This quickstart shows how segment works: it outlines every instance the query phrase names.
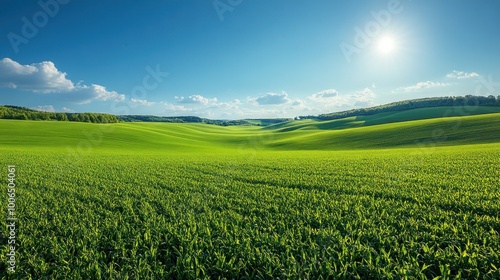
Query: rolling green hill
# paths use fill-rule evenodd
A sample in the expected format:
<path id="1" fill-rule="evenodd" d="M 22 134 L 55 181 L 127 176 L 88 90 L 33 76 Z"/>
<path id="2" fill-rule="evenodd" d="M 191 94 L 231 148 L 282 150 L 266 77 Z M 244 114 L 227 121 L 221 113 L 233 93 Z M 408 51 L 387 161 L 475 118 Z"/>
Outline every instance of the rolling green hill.
<path id="1" fill-rule="evenodd" d="M 442 118 L 401 122 L 338 130 L 313 130 L 308 127 L 286 133 L 274 134 L 274 140 L 269 146 L 280 149 L 299 149 L 338 150 L 407 147 L 428 147 L 458 145 L 491 143 L 500 142 L 500 113 L 463 117 Z M 315 123 L 310 126 L 318 125 Z"/>
<path id="2" fill-rule="evenodd" d="M 441 107 L 423 108 L 408 110 L 397 112 L 387 112 L 366 116 L 355 116 L 332 120 L 328 120 L 324 121 L 311 119 L 304 119 L 299 121 L 289 122 L 284 122 L 272 125 L 266 127 L 266 129 L 273 130 L 280 132 L 285 132 L 300 129 L 318 129 L 322 130 L 329 129 L 341 129 L 375 125 L 382 124 L 426 119 L 452 117 L 470 116 L 475 115 L 495 113 L 500 113 L 500 107 L 474 106 L 464 106 L 462 107 Z"/>
<path id="3" fill-rule="evenodd" d="M 224 127 L 204 124 L 152 123 L 131 123 L 103 124 L 9 120 L 0 120 L 0 148 L 26 149 L 27 147 L 40 148 L 55 148 L 66 147 L 70 150 L 89 151 L 96 149 L 112 152 L 131 152 L 136 151 L 158 153 L 210 151 L 216 152 L 229 149 L 242 151 L 249 150 L 324 150 L 369 149 L 400 147 L 430 147 L 448 145 L 477 144 L 498 142 L 500 138 L 500 113 L 494 113 L 498 108 L 481 107 L 471 113 L 480 115 L 451 117 L 465 113 L 451 111 L 447 108 L 427 108 L 394 113 L 383 113 L 371 116 L 355 117 L 329 121 L 301 120 L 274 125 L 263 128 L 254 126 L 236 126 Z"/>

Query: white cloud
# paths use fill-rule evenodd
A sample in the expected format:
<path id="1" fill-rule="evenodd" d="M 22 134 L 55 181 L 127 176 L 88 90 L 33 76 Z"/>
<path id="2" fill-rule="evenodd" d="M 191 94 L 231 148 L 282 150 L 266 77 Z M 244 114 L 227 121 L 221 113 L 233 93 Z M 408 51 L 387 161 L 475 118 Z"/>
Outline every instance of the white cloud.
<path id="1" fill-rule="evenodd" d="M 173 104 L 168 102 L 160 102 L 164 108 L 161 114 L 170 116 L 189 115 L 211 118 L 235 119 L 250 118 L 277 118 L 292 117 L 302 115 L 310 115 L 333 112 L 339 109 L 344 110 L 354 108 L 358 106 L 365 106 L 373 105 L 373 100 L 376 94 L 368 88 L 365 89 L 345 95 L 340 95 L 337 91 L 332 89 L 326 90 L 313 94 L 308 99 L 293 99 L 284 91 L 280 93 L 268 93 L 259 97 L 248 98 L 242 101 L 238 99 L 224 102 L 219 102 L 217 98 L 208 99 L 200 95 L 187 97 L 176 97 L 176 101 Z M 328 99 L 328 103 L 323 101 Z"/>
<path id="2" fill-rule="evenodd" d="M 309 113 L 313 111 L 313 109 L 308 107 L 308 103 L 304 100 L 300 99 L 296 99 L 292 101 L 286 109 L 288 110 L 288 112 L 292 113 L 296 116 L 298 115 L 311 114 Z"/>
<path id="3" fill-rule="evenodd" d="M 67 96 L 68 100 L 81 104 L 85 104 L 89 103 L 94 100 L 105 101 L 121 101 L 125 100 L 125 95 L 116 93 L 115 91 L 108 91 L 105 87 L 100 85 L 92 84 L 91 86 L 81 85 L 77 85 L 74 90 L 70 92 Z"/>
<path id="4" fill-rule="evenodd" d="M 427 81 L 425 82 L 419 82 L 415 85 L 404 87 L 397 88 L 396 91 L 406 91 L 404 92 L 418 91 L 424 89 L 434 88 L 439 87 L 446 87 L 452 85 L 449 83 L 445 83 L 437 82 Z"/>
<path id="5" fill-rule="evenodd" d="M 243 104 L 239 99 L 235 99 L 231 101 L 225 102 L 218 102 L 216 97 L 210 99 L 206 98 L 204 99 L 200 96 L 195 99 L 199 102 L 187 102 L 186 98 L 182 100 L 185 102 L 181 105 L 171 104 L 167 102 L 161 102 L 165 109 L 164 113 L 168 115 L 191 115 L 208 118 L 238 118 L 235 116 L 245 117 L 241 112 L 240 106 L 249 105 L 247 104 Z M 181 98 L 177 97 L 177 104 Z"/>
<path id="6" fill-rule="evenodd" d="M 62 107 L 62 111 L 65 112 L 69 113 L 74 112 L 75 112 L 75 111 L 71 109 L 66 107 Z"/>
<path id="7" fill-rule="evenodd" d="M 364 90 L 357 92 L 356 92 L 349 96 L 350 99 L 354 101 L 354 102 L 353 106 L 358 107 L 367 107 L 375 105 L 373 101 L 375 97 L 376 96 L 374 92 L 368 88 L 365 88 Z"/>
<path id="8" fill-rule="evenodd" d="M 0 59 L 0 86 L 5 87 L 20 89 L 41 93 L 53 93 L 73 90 L 74 86 L 72 82 L 66 78 L 66 73 L 58 71 L 54 64 L 49 61 L 44 61 L 40 63 L 34 63 L 30 65 L 22 65 L 15 61 L 9 58 Z"/>
<path id="9" fill-rule="evenodd" d="M 480 76 L 478 73 L 474 72 L 466 73 L 468 72 L 453 70 L 451 73 L 447 74 L 447 78 L 460 79 L 467 79 Z"/>
<path id="10" fill-rule="evenodd" d="M 287 103 L 291 101 L 288 96 L 288 94 L 284 91 L 281 92 L 283 93 L 268 93 L 263 96 L 262 96 L 255 98 L 250 99 L 250 101 L 252 101 L 258 104 L 259 105 L 278 105 Z"/>
<path id="11" fill-rule="evenodd" d="M 49 112 L 55 112 L 55 108 L 51 105 L 46 105 L 42 106 L 38 106 L 31 108 L 38 111 Z"/>
<path id="12" fill-rule="evenodd" d="M 297 99 L 292 102 L 291 102 L 290 106 L 293 107 L 295 107 L 302 108 L 306 106 L 306 102 L 300 99 Z"/>
<path id="13" fill-rule="evenodd" d="M 179 106 L 174 105 L 167 102 L 160 102 L 164 107 L 167 114 L 171 113 L 188 112 L 192 111 L 192 109 L 190 108 L 186 108 L 186 107 L 181 105 Z"/>
<path id="14" fill-rule="evenodd" d="M 371 89 L 365 88 L 363 90 L 343 95 L 338 93 L 335 89 L 329 89 L 316 93 L 315 93 L 307 98 L 316 104 L 315 108 L 321 108 L 321 111 L 331 110 L 332 107 L 341 107 L 346 109 L 356 107 L 362 107 L 371 106 L 375 103 L 372 102 L 376 95 Z"/>
<path id="15" fill-rule="evenodd" d="M 175 99 L 179 100 L 176 102 L 183 104 L 197 104 L 206 105 L 210 104 L 215 103 L 217 102 L 217 98 L 205 98 L 204 96 L 200 95 L 192 95 L 188 97 L 180 97 L 176 96 Z"/>
<path id="16" fill-rule="evenodd" d="M 334 89 L 328 89 L 320 92 L 315 93 L 310 96 L 309 97 L 310 100 L 317 102 L 331 102 L 338 99 L 339 95 L 337 91 Z"/>
<path id="17" fill-rule="evenodd" d="M 145 100 L 133 98 L 130 98 L 130 100 L 131 102 L 145 106 L 151 106 L 156 104 L 156 102 L 152 102 Z"/>
<path id="18" fill-rule="evenodd" d="M 237 109 L 239 108 L 239 104 L 241 104 L 241 101 L 238 99 L 236 99 L 230 102 L 221 102 L 213 104 L 208 108 L 221 109 Z"/>
<path id="19" fill-rule="evenodd" d="M 54 93 L 65 94 L 65 97 L 70 101 L 82 104 L 89 103 L 94 100 L 108 101 L 112 100 L 116 100 L 120 101 L 124 100 L 125 96 L 114 91 L 108 91 L 104 86 L 93 84 L 89 86 L 83 85 L 79 83 L 75 85 L 72 81 L 66 78 L 67 73 L 59 71 L 51 61 L 44 61 L 40 63 L 35 63 L 28 65 L 23 65 L 9 58 L 3 58 L 0 62 L 0 87 L 4 87 L 29 91 L 36 93 L 41 93 L 50 94 Z"/>
<path id="20" fill-rule="evenodd" d="M 200 95 L 195 95 L 188 97 L 175 97 L 176 102 L 172 103 L 165 101 L 157 102 L 161 104 L 163 109 L 160 114 L 170 116 L 189 115 L 210 118 L 216 118 L 234 116 L 239 116 L 244 117 L 244 115 L 240 115 L 241 110 L 240 106 L 249 105 L 247 104 L 243 104 L 241 100 L 237 99 L 226 102 L 218 102 L 218 98 L 206 98 Z"/>

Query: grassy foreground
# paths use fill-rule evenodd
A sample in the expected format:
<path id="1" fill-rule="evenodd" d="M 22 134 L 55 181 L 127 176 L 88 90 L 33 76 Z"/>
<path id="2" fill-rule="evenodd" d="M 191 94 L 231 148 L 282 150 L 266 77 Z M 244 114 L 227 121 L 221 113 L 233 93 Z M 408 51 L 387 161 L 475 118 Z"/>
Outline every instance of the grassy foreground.
<path id="1" fill-rule="evenodd" d="M 132 124 L 98 125 L 76 123 L 1 121 L 0 165 L 4 171 L 1 182 L 6 187 L 6 165 L 16 165 L 17 260 L 16 277 L 32 279 L 250 279 L 288 278 L 329 279 L 378 278 L 382 279 L 451 277 L 464 278 L 495 279 L 500 278 L 500 145 L 498 141 L 498 113 L 457 119 L 429 120 L 355 128 L 346 130 L 299 129 L 286 132 L 249 127 L 222 127 L 188 124 Z M 0 276 L 6 280 L 7 232 L 2 230 Z M 1 199 L 0 208 L 7 209 L 7 199 Z M 409 142 L 408 133 L 421 142 Z M 348 151 L 349 139 L 356 150 Z M 0 226 L 6 230 L 6 220 L 2 219 Z M 368 135 L 362 146 L 361 133 Z"/>

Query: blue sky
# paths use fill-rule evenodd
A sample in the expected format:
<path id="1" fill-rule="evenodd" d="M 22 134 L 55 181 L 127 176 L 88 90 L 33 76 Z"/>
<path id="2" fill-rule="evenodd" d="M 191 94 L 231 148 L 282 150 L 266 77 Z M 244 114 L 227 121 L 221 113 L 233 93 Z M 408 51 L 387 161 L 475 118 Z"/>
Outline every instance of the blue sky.
<path id="1" fill-rule="evenodd" d="M 462 0 L 426 1 L 395 0 L 377 1 L 220 0 L 170 1 L 96 1 L 56 0 L 26 1 L 7 0 L 0 3 L 0 103 L 58 112 L 103 112 L 116 114 L 187 115 L 224 119 L 291 117 L 299 115 L 314 115 L 422 97 L 476 94 L 481 95 L 500 95 L 500 33 L 499 1 L 466 1 Z"/>

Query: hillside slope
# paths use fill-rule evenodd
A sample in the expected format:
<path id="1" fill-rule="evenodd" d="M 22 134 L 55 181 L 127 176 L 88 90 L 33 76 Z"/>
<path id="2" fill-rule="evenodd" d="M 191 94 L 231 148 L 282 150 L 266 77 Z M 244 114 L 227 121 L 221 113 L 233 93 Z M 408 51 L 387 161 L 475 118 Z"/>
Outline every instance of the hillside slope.
<path id="1" fill-rule="evenodd" d="M 387 112 L 366 116 L 355 116 L 332 120 L 323 120 L 306 119 L 290 122 L 284 122 L 272 125 L 266 127 L 266 129 L 273 130 L 280 132 L 286 132 L 301 129 L 317 129 L 321 130 L 340 129 L 352 128 L 366 126 L 409 121 L 416 120 L 420 120 L 437 118 L 471 116 L 475 115 L 496 113 L 500 113 L 500 107 L 472 106 L 463 106 L 459 107 L 439 107 L 415 109 L 397 112 Z"/>
<path id="2" fill-rule="evenodd" d="M 439 118 L 380 124 L 374 126 L 374 122 L 384 122 L 384 116 L 361 120 L 350 118 L 325 122 L 318 122 L 311 120 L 298 121 L 266 128 L 247 126 L 237 126 L 225 127 L 203 124 L 151 123 L 133 123 L 101 124 L 43 121 L 0 120 L 0 149 L 52 149 L 83 152 L 91 152 L 96 150 L 121 153 L 148 152 L 152 153 L 195 152 L 203 151 L 218 152 L 230 150 L 236 152 L 267 150 L 328 150 L 375 149 L 401 147 L 432 147 L 436 146 L 493 143 L 500 142 L 500 113 L 470 116 Z M 406 117 L 410 116 L 413 112 L 407 112 Z"/>
<path id="3" fill-rule="evenodd" d="M 440 118 L 392 123 L 385 124 L 335 130 L 320 130 L 305 126 L 300 129 L 287 132 L 275 133 L 273 141 L 269 143 L 269 147 L 276 149 L 299 150 L 305 149 L 324 150 L 365 149 L 403 147 L 428 147 L 457 145 L 495 143 L 500 141 L 500 113 L 475 116 Z M 314 122 L 311 126 L 318 126 Z"/>

